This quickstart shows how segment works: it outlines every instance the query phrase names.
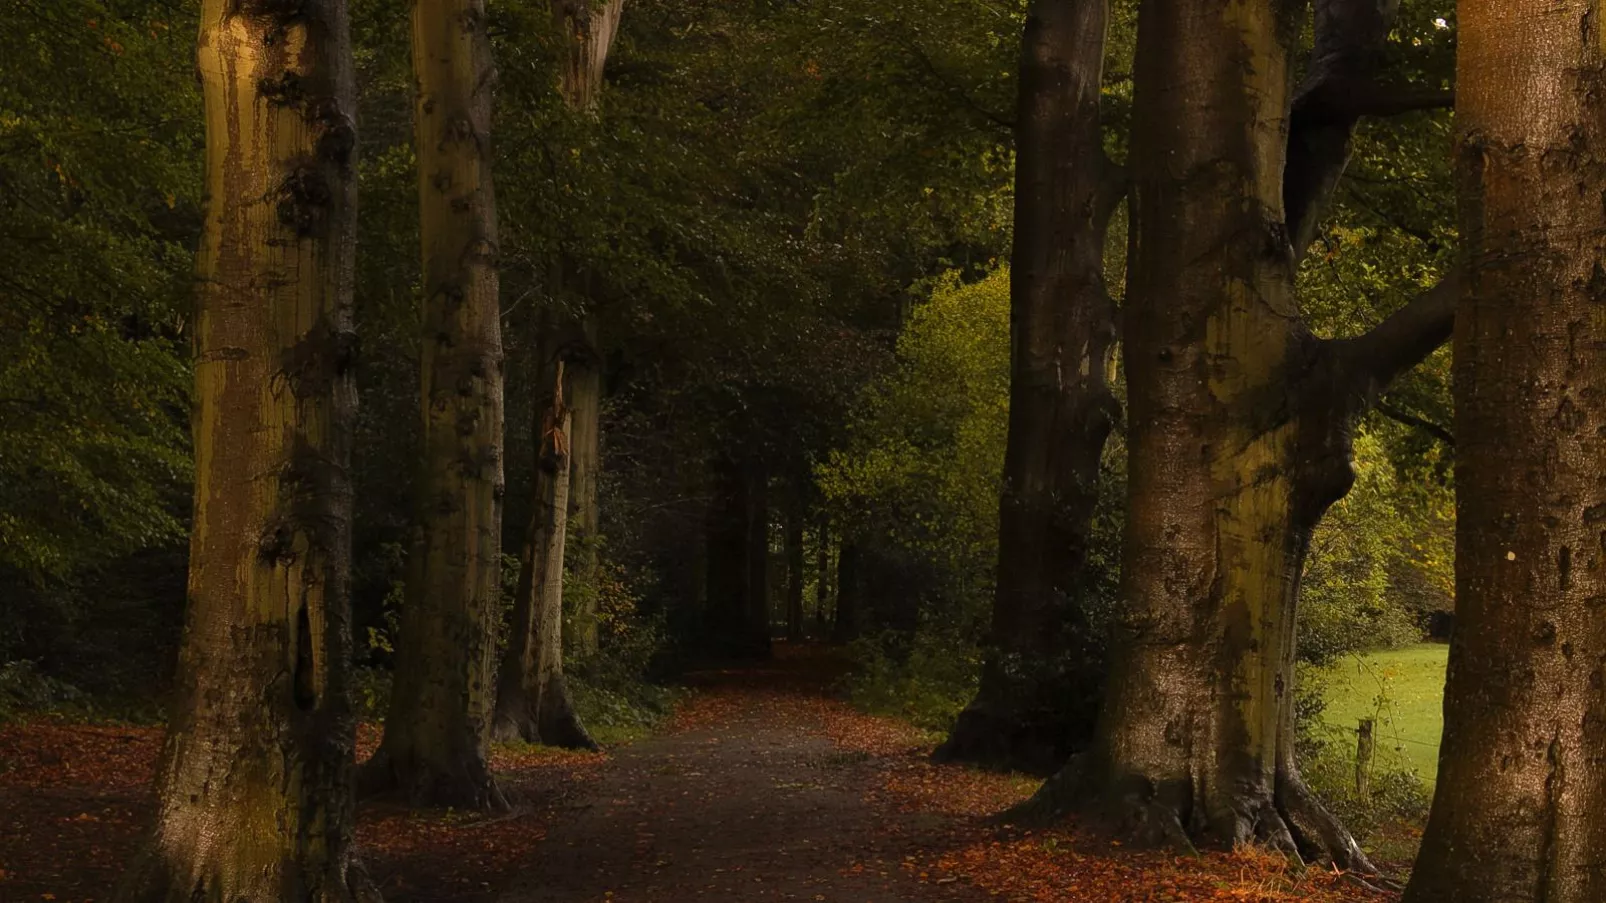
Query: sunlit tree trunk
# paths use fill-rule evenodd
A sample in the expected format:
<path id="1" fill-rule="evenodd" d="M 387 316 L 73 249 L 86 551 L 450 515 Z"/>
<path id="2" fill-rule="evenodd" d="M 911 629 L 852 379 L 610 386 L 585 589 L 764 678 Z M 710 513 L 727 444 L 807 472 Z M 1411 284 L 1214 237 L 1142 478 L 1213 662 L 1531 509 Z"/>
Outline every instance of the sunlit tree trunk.
<path id="1" fill-rule="evenodd" d="M 1457 168 L 1464 267 L 1454 346 L 1457 524 L 1456 626 L 1451 648 L 1437 790 L 1424 841 L 1405 899 L 1414 903 L 1579 903 L 1606 898 L 1606 596 L 1606 326 L 1601 305 L 1606 299 L 1606 112 L 1606 67 L 1599 6 L 1580 0 L 1466 0 L 1459 5 Z"/>
<path id="2" fill-rule="evenodd" d="M 497 231 L 491 173 L 491 95 L 494 77 L 483 0 L 418 0 L 413 6 L 413 56 L 417 91 L 415 115 L 423 250 L 422 418 L 423 457 L 415 486 L 416 535 L 411 553 L 390 710 L 381 747 L 362 775 L 364 792 L 396 788 L 413 804 L 488 810 L 505 806 L 486 762 L 494 684 L 494 633 L 501 609 L 501 515 L 503 484 L 503 365 L 496 265 Z"/>
<path id="3" fill-rule="evenodd" d="M 206 0 L 202 7 L 198 62 L 205 99 L 207 213 L 198 257 L 194 437 L 196 483 L 186 621 L 177 688 L 158 777 L 159 803 L 151 839 L 122 884 L 119 899 L 141 903 L 263 903 L 378 899 L 352 857 L 354 720 L 348 699 L 351 490 L 348 470 L 354 417 L 352 297 L 356 202 L 353 68 L 345 3 L 288 4 L 243 0 Z"/>
<path id="4" fill-rule="evenodd" d="M 1101 455 L 1117 408 L 1107 380 L 1114 335 L 1113 307 L 1105 286 L 1103 262 L 1107 225 L 1119 191 L 1105 161 L 1099 116 L 1107 11 L 1103 0 L 1036 0 L 1029 8 L 1023 42 L 1016 133 L 1015 245 L 1011 271 L 1012 369 L 1009 431 L 1000 514 L 999 563 L 991 639 L 977 696 L 963 712 L 936 757 L 1050 771 L 1091 732 L 1097 701 L 1097 666 L 1082 605 L 1092 514 L 1097 501 Z"/>
<path id="5" fill-rule="evenodd" d="M 1091 748 L 1039 797 L 1043 801 L 1070 787 L 1125 830 L 1147 839 L 1232 845 L 1253 840 L 1361 870 L 1371 867 L 1349 834 L 1312 796 L 1299 777 L 1293 754 L 1294 637 L 1299 578 L 1311 531 L 1352 482 L 1350 439 L 1357 420 L 1392 379 L 1444 342 L 1453 317 L 1453 285 L 1430 290 L 1362 338 L 1319 341 L 1302 324 L 1292 291 L 1296 253 L 1288 238 L 1304 228 L 1285 216 L 1284 187 L 1290 120 L 1290 55 L 1301 26 L 1295 8 L 1274 0 L 1224 6 L 1211 0 L 1152 0 L 1141 11 L 1131 163 L 1134 223 L 1123 336 L 1129 398 L 1129 482 L 1120 612 L 1101 720 Z M 1376 14 L 1377 4 L 1333 0 L 1351 15 Z M 1334 154 L 1308 165 L 1343 165 L 1343 154 Z"/>
<path id="6" fill-rule="evenodd" d="M 533 442 L 538 451 L 534 502 L 519 584 L 509 628 L 509 640 L 500 672 L 493 733 L 500 739 L 514 739 L 573 748 L 596 748 L 575 711 L 563 673 L 562 638 L 564 555 L 569 503 L 572 414 L 566 403 L 565 370 L 560 335 L 547 316 L 542 318 L 538 422 Z"/>

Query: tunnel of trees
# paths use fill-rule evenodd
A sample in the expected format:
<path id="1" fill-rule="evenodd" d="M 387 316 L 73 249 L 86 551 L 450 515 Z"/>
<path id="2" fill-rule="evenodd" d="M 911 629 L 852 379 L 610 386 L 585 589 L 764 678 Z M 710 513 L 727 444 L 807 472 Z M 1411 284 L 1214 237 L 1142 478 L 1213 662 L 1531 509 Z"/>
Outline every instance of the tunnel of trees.
<path id="1" fill-rule="evenodd" d="M 1321 718 L 1323 670 L 1353 654 L 1451 636 L 1437 783 L 1411 783 L 1426 830 L 1404 900 L 1579 902 L 1606 899 L 1605 449 L 1606 245 L 1603 23 L 1586 0 L 412 0 L 21 0 L 0 10 L 0 722 L 85 698 L 164 723 L 156 817 L 118 892 L 125 901 L 378 900 L 353 839 L 355 811 L 372 799 L 500 814 L 512 805 L 491 766 L 496 743 L 598 749 L 615 730 L 664 718 L 678 675 L 804 645 L 829 647 L 853 702 L 941 732 L 932 759 L 1044 779 L 1011 820 L 1078 819 L 1125 842 L 1216 849 L 1252 844 L 1386 884 L 1356 836 L 1369 817 L 1336 791 Z M 383 722 L 376 752 L 356 764 L 357 721 Z"/>

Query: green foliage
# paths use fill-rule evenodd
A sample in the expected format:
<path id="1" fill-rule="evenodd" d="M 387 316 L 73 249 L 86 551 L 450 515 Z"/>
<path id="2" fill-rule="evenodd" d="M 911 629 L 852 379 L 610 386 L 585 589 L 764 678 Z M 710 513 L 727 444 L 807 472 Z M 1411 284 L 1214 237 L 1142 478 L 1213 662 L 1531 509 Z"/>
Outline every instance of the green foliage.
<path id="1" fill-rule="evenodd" d="M 194 82 L 188 73 L 194 25 L 188 14 L 117 0 L 7 3 L 0 11 L 0 581 L 22 581 L 36 591 L 141 549 L 172 543 L 183 535 L 187 464 L 187 372 L 182 351 L 190 260 L 187 243 L 197 212 L 199 153 Z"/>
<path id="2" fill-rule="evenodd" d="M 855 665 L 846 682 L 851 702 L 865 711 L 899 717 L 928 730 L 946 733 L 976 692 L 982 659 L 973 638 L 949 630 L 937 629 L 918 632 L 911 644 L 898 637 L 865 637 L 854 642 L 848 652 Z"/>
<path id="3" fill-rule="evenodd" d="M 1381 441 L 1364 429 L 1354 438 L 1356 483 L 1346 498 L 1335 504 L 1314 533 L 1304 576 L 1298 635 L 1300 660 L 1322 665 L 1350 652 L 1403 646 L 1420 640 L 1422 630 L 1417 616 L 1394 591 L 1392 576 L 1408 568 L 1431 571 L 1437 579 L 1448 579 L 1449 561 L 1423 552 L 1418 536 L 1431 528 L 1421 523 L 1422 513 L 1400 489 L 1398 475 L 1386 459 Z"/>
<path id="4" fill-rule="evenodd" d="M 25 715 L 53 712 L 84 701 L 84 696 L 76 687 L 40 671 L 35 662 L 19 660 L 0 664 L 0 723 Z"/>
<path id="5" fill-rule="evenodd" d="M 816 474 L 821 491 L 850 531 L 872 536 L 921 562 L 935 577 L 932 593 L 945 602 L 941 620 L 955 624 L 977 621 L 990 601 L 997 550 L 998 501 L 1007 428 L 1009 274 L 1002 268 L 978 282 L 967 284 L 951 273 L 935 281 L 927 302 L 916 307 L 899 339 L 895 367 L 864 390 L 851 416 L 847 448 L 834 452 Z"/>
<path id="6" fill-rule="evenodd" d="M 595 586 L 583 590 L 594 594 L 597 603 L 599 644 L 596 654 L 572 660 L 568 668 L 575 706 L 587 728 L 600 743 L 614 743 L 635 739 L 670 714 L 679 696 L 676 692 L 651 680 L 656 660 L 664 653 L 668 641 L 663 616 L 647 616 L 642 612 L 640 596 L 633 590 L 622 567 L 603 559 L 599 564 Z"/>

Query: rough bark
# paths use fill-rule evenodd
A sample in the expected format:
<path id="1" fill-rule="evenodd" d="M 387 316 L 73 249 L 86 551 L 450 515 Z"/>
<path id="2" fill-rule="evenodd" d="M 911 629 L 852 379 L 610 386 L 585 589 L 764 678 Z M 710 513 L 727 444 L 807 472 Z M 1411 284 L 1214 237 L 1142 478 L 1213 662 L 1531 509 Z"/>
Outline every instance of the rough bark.
<path id="1" fill-rule="evenodd" d="M 786 526 L 785 545 L 787 572 L 786 598 L 787 640 L 796 644 L 804 640 L 804 564 L 805 560 L 804 537 L 804 521 L 806 513 L 801 504 L 795 504 L 790 512 Z"/>
<path id="2" fill-rule="evenodd" d="M 1606 618 L 1606 495 L 1606 322 L 1600 317 L 1606 286 L 1606 64 L 1598 5 L 1580 0 L 1470 0 L 1460 5 L 1457 128 L 1463 287 L 1455 333 L 1457 544 L 1456 628 L 1450 655 L 1438 787 L 1418 863 L 1404 898 L 1413 903 L 1581 903 L 1606 899 Z"/>
<path id="3" fill-rule="evenodd" d="M 552 9 L 558 26 L 568 38 L 571 50 L 562 62 L 561 85 L 566 103 L 573 110 L 589 110 L 594 107 L 602 87 L 606 62 L 622 16 L 624 0 L 553 0 Z"/>
<path id="4" fill-rule="evenodd" d="M 338 0 L 309 4 L 208 0 L 202 6 L 198 59 L 205 101 L 207 213 L 198 257 L 194 430 L 196 474 L 187 610 L 177 689 L 158 775 L 159 803 L 151 838 L 119 889 L 119 899 L 140 903 L 378 900 L 352 855 L 352 763 L 355 723 L 348 698 L 351 491 L 348 471 L 356 404 L 351 311 L 356 210 L 354 84 L 346 6 Z"/>
<path id="5" fill-rule="evenodd" d="M 418 154 L 424 284 L 421 383 L 423 455 L 415 487 L 416 521 L 396 663 L 394 689 L 382 744 L 361 775 L 364 793 L 397 789 L 409 803 L 483 810 L 506 808 L 488 765 L 495 629 L 501 608 L 501 513 L 503 489 L 503 364 L 496 265 L 497 229 L 491 173 L 491 91 L 494 77 L 483 0 L 430 0 L 413 6 L 413 57 L 417 89 L 415 119 Z"/>
<path id="6" fill-rule="evenodd" d="M 563 672 L 562 641 L 564 551 L 569 501 L 571 415 L 566 403 L 564 352 L 550 315 L 542 318 L 540 356 L 542 378 L 538 390 L 545 402 L 537 407 L 535 442 L 538 453 L 531 521 L 523 556 L 520 581 L 510 622 L 508 644 L 500 670 L 493 733 L 497 739 L 525 741 L 570 748 L 597 749 L 574 709 Z"/>
<path id="7" fill-rule="evenodd" d="M 576 651 L 583 656 L 595 653 L 598 647 L 596 582 L 600 523 L 597 490 L 600 465 L 600 418 L 603 376 L 598 341 L 599 327 L 595 313 L 586 313 L 571 328 L 585 338 L 585 345 L 569 358 L 573 426 L 572 441 L 571 528 L 575 534 L 570 544 L 576 556 L 572 569 L 588 590 L 574 605 Z M 560 73 L 560 89 L 570 110 L 589 114 L 594 109 L 601 91 L 606 61 L 621 18 L 624 0 L 554 0 L 552 7 L 555 24 L 567 36 L 569 48 Z"/>
<path id="8" fill-rule="evenodd" d="M 1429 291 L 1362 338 L 1323 342 L 1310 335 L 1299 318 L 1293 292 L 1294 260 L 1283 204 L 1291 51 L 1300 25 L 1294 8 L 1275 0 L 1221 6 L 1208 0 L 1156 0 L 1144 7 L 1140 24 L 1132 160 L 1134 221 L 1124 331 L 1129 397 L 1129 491 L 1119 623 L 1112 644 L 1108 690 L 1093 745 L 1037 801 L 1051 806 L 1080 794 L 1122 829 L 1145 839 L 1227 845 L 1253 841 L 1365 871 L 1371 866 L 1346 830 L 1319 805 L 1301 782 L 1293 755 L 1294 630 L 1300 574 L 1311 533 L 1322 514 L 1353 482 L 1350 441 L 1356 423 L 1388 382 L 1446 340 L 1453 317 L 1453 284 Z"/>
<path id="9" fill-rule="evenodd" d="M 1097 671 L 1081 603 L 1102 452 L 1117 408 L 1107 378 L 1115 336 L 1113 307 L 1104 282 L 1103 257 L 1108 221 L 1114 206 L 1099 117 L 1107 11 L 1103 0 L 1034 0 L 1024 30 L 1016 132 L 1015 242 L 1011 273 L 1012 365 L 1010 416 L 1000 514 L 999 565 L 990 641 L 978 692 L 935 757 L 1038 771 L 1051 770 L 1091 733 L 1097 697 Z"/>

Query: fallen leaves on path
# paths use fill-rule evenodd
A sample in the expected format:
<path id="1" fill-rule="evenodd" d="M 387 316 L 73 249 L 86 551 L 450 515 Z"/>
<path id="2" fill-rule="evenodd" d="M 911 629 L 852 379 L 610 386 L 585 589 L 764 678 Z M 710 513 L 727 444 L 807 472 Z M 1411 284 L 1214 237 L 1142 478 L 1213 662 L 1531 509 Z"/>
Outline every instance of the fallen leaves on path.
<path id="1" fill-rule="evenodd" d="M 709 727 L 743 717 L 817 724 L 844 755 L 876 771 L 870 797 L 878 805 L 902 812 L 946 817 L 954 820 L 919 853 L 905 858 L 900 869 L 918 881 L 942 887 L 962 881 L 1010 903 L 1179 903 L 1201 901 L 1239 903 L 1387 903 L 1398 895 L 1373 891 L 1342 874 L 1318 868 L 1303 868 L 1279 855 L 1254 848 L 1187 856 L 1165 851 L 1133 850 L 1067 823 L 1050 830 L 1031 831 L 993 823 L 990 818 L 1031 796 L 1040 780 L 930 762 L 934 739 L 904 721 L 860 713 L 844 702 L 808 687 L 805 675 L 776 676 L 774 667 L 754 670 L 719 672 L 677 717 L 677 728 Z M 852 874 L 881 875 L 884 863 L 868 862 L 847 870 Z"/>
<path id="2" fill-rule="evenodd" d="M 866 803 L 884 813 L 889 841 L 879 854 L 871 850 L 841 873 L 866 880 L 915 882 L 930 899 L 973 899 L 977 894 L 1012 903 L 1175 903 L 1194 900 L 1233 903 L 1384 903 L 1392 899 L 1325 870 L 1296 868 L 1284 858 L 1254 849 L 1189 856 L 1129 849 L 1071 825 L 1034 831 L 995 824 L 988 818 L 1031 795 L 1034 780 L 930 763 L 931 738 L 901 721 L 865 715 L 823 692 L 823 682 L 782 666 L 698 674 L 699 688 L 671 721 L 668 731 L 712 730 L 748 719 L 793 724 L 826 735 L 838 752 L 818 767 L 848 769 L 854 786 L 864 786 Z M 0 729 L 0 900 L 103 900 L 147 826 L 154 802 L 149 783 L 161 742 L 158 728 L 74 726 L 41 719 Z M 609 756 L 520 746 L 497 748 L 492 765 L 521 808 L 502 816 L 410 812 L 395 806 L 365 805 L 359 812 L 358 838 L 363 861 L 390 901 L 490 901 L 523 871 L 550 828 L 558 803 L 603 773 Z M 377 727 L 365 724 L 358 734 L 360 755 L 370 755 L 380 738 Z"/>
<path id="3" fill-rule="evenodd" d="M 105 899 L 148 829 L 155 801 L 151 784 L 162 741 L 161 728 L 70 724 L 43 719 L 0 726 L 0 900 L 69 902 Z M 511 745 L 494 750 L 491 763 L 517 807 L 513 813 L 488 817 L 447 812 L 412 812 L 396 806 L 364 805 L 359 810 L 357 835 L 361 860 L 390 902 L 431 900 L 472 901 L 492 899 L 521 868 L 543 838 L 551 804 L 571 793 L 607 761 L 607 755 Z M 359 727 L 358 751 L 365 759 L 379 743 L 379 726 L 366 724 Z"/>

